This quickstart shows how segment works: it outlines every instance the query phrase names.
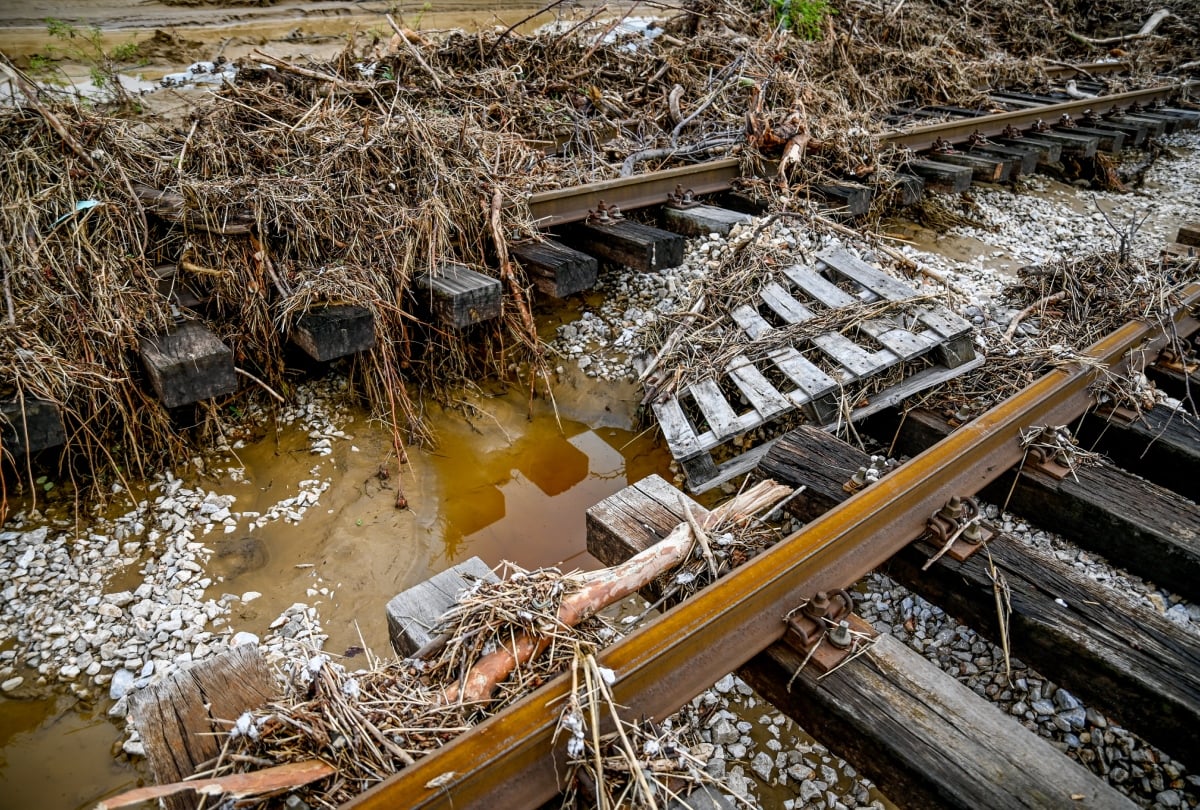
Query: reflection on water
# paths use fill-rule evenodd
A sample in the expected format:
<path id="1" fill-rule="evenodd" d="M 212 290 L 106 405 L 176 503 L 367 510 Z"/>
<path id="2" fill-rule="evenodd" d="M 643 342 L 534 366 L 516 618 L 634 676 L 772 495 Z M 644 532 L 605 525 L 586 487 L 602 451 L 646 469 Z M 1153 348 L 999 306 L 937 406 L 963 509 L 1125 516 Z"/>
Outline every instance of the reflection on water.
<path id="1" fill-rule="evenodd" d="M 299 524 L 278 521 L 250 530 L 246 519 L 230 534 L 215 532 L 200 537 L 213 552 L 208 571 L 225 579 L 209 588 L 207 598 L 253 591 L 262 594 L 251 601 L 233 600 L 227 627 L 266 635 L 269 624 L 295 601 L 316 605 L 333 654 L 362 643 L 383 654 L 390 653 L 383 606 L 392 596 L 467 557 L 478 556 L 494 567 L 506 559 L 524 567 L 594 568 L 597 564 L 586 552 L 585 511 L 600 500 L 652 472 L 666 475 L 669 458 L 653 433 L 634 435 L 627 415 L 634 391 L 587 381 L 566 382 L 558 394 L 558 419 L 549 403 L 536 401 L 533 419 L 522 391 L 474 398 L 447 413 L 431 406 L 430 419 L 441 441 L 432 453 L 410 449 L 408 466 L 381 478 L 379 466 L 391 456 L 391 438 L 359 412 L 345 428 L 352 438 L 336 443 L 331 456 L 310 455 L 305 430 L 296 427 L 236 451 L 244 472 L 235 477 L 197 482 L 203 488 L 236 495 L 235 512 L 263 512 L 296 494 L 296 481 L 316 478 L 330 483 Z M 104 716 L 110 704 L 106 696 L 92 710 L 78 711 L 73 697 L 0 701 L 0 807 L 81 810 L 101 797 L 136 784 L 139 775 L 129 763 L 111 757 L 120 730 Z M 136 571 L 126 571 L 108 591 L 137 587 Z M 403 487 L 411 508 L 398 511 L 394 506 L 396 484 Z"/>
<path id="2" fill-rule="evenodd" d="M 87 708 L 68 695 L 40 699 L 0 701 L 0 806 L 0 810 L 28 810 L 35 808 L 90 808 L 105 795 L 116 790 L 136 787 L 139 780 L 138 774 L 112 757 L 110 751 L 116 737 L 116 729 L 100 710 Z"/>

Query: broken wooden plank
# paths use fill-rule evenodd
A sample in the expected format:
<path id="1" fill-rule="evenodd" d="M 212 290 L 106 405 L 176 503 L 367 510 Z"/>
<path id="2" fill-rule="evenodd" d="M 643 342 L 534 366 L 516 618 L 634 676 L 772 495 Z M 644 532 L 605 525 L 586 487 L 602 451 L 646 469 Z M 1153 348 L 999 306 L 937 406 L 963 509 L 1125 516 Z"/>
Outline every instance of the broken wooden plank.
<path id="1" fill-rule="evenodd" d="M 536 287 L 543 293 L 552 297 L 561 298 L 592 288 L 598 276 L 599 263 L 593 256 L 573 249 L 551 239 L 544 239 L 539 241 L 530 241 L 510 246 L 510 252 L 529 273 Z"/>
<path id="2" fill-rule="evenodd" d="M 201 323 L 188 320 L 162 334 L 140 339 L 141 356 L 152 386 L 165 407 L 172 408 L 237 391 L 238 383 L 231 350 Z"/>
<path id="3" fill-rule="evenodd" d="M 385 609 L 391 643 L 397 654 L 406 657 L 411 656 L 433 639 L 432 632 L 442 615 L 456 604 L 461 593 L 470 589 L 477 581 L 496 582 L 498 578 L 481 559 L 473 556 L 401 592 L 388 602 Z"/>
<path id="4" fill-rule="evenodd" d="M 740 355 L 731 360 L 726 368 L 726 372 L 742 394 L 759 414 L 763 422 L 791 408 L 789 400 L 781 394 L 747 357 Z"/>
<path id="5" fill-rule="evenodd" d="M 578 249 L 618 265 L 625 266 L 644 272 L 649 272 L 679 266 L 683 262 L 684 239 L 681 235 L 630 220 L 622 220 L 604 224 L 592 224 L 582 223 L 572 226 L 564 235 L 564 241 Z"/>
<path id="6" fill-rule="evenodd" d="M 1012 612 L 1006 633 L 1015 655 L 1141 735 L 1190 761 L 1200 750 L 1200 638 L 1053 557 L 1002 534 L 982 552 L 960 562 L 947 555 L 923 572 L 922 567 L 938 549 L 925 539 L 905 548 L 886 567 L 887 572 L 947 611 L 999 642 L 992 564 L 1005 580 Z M 759 474 L 793 486 L 805 485 L 805 491 L 789 502 L 787 509 L 804 521 L 811 520 L 851 497 L 843 486 L 856 471 L 871 464 L 870 455 L 820 430 L 801 428 L 782 436 L 760 463 Z"/>
<path id="7" fill-rule="evenodd" d="M 365 307 L 353 305 L 332 305 L 313 309 L 299 316 L 290 335 L 292 341 L 318 362 L 326 362 L 373 348 L 375 344 L 375 323 L 373 313 Z"/>
<path id="8" fill-rule="evenodd" d="M 15 457 L 63 445 L 67 439 L 60 409 L 56 403 L 32 397 L 27 397 L 22 400 L 17 398 L 0 401 L 0 445 Z"/>
<path id="9" fill-rule="evenodd" d="M 970 167 L 960 166 L 928 159 L 914 159 L 905 164 L 904 169 L 922 180 L 924 187 L 947 193 L 959 193 L 967 191 L 970 187 L 974 173 Z"/>
<path id="10" fill-rule="evenodd" d="M 668 204 L 661 209 L 661 219 L 664 227 L 673 232 L 689 236 L 706 236 L 714 234 L 727 237 L 735 226 L 750 224 L 753 220 L 753 216 L 740 210 L 733 210 L 710 205 L 699 204 L 684 208 L 677 208 Z"/>
<path id="11" fill-rule="evenodd" d="M 158 783 L 163 784 L 180 781 L 194 774 L 197 766 L 217 756 L 221 749 L 221 740 L 216 733 L 227 731 L 240 715 L 264 705 L 274 697 L 276 689 L 271 673 L 256 644 L 242 644 L 205 660 L 130 695 L 130 717 L 142 740 L 151 772 Z M 172 810 L 196 807 L 196 795 L 192 793 L 174 795 L 163 799 Z"/>
<path id="12" fill-rule="evenodd" d="M 457 263 L 443 262 L 435 270 L 417 275 L 414 279 L 415 287 L 428 293 L 417 297 L 426 300 L 433 315 L 445 328 L 460 329 L 498 317 L 501 312 L 502 288 L 499 280 L 477 272 Z"/>
<path id="13" fill-rule="evenodd" d="M 773 645 L 738 671 L 783 711 L 813 733 L 818 727 L 821 740 L 872 777 L 889 797 L 905 806 L 924 806 L 932 795 L 939 798 L 937 805 L 967 808 L 1011 806 L 1057 808 L 1072 791 L 1102 807 L 1133 807 L 1099 780 L 913 652 L 885 640 L 886 657 L 873 659 L 875 651 L 850 662 L 819 682 L 805 671 L 792 680 L 802 658 L 784 644 Z M 679 493 L 655 475 L 593 506 L 587 513 L 587 550 L 607 565 L 615 565 L 654 544 L 685 519 Z M 806 706 L 820 705 L 829 713 L 829 722 L 821 722 Z M 708 510 L 688 499 L 688 509 L 700 520 Z M 777 662 L 790 658 L 792 667 L 782 673 Z M 661 591 L 656 587 L 642 594 L 654 600 Z M 840 721 L 855 729 L 849 734 L 836 728 Z M 857 713 L 840 707 L 859 706 Z"/>

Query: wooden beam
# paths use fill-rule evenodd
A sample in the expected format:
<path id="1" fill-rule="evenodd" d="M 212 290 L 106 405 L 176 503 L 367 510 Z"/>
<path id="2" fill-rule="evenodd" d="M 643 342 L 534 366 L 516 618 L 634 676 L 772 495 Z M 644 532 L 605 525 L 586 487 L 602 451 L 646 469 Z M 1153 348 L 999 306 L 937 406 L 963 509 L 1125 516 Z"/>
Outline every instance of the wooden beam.
<path id="1" fill-rule="evenodd" d="M 714 233 L 727 237 L 734 226 L 750 224 L 754 218 L 748 213 L 710 205 L 698 205 L 688 208 L 675 208 L 668 205 L 661 208 L 661 222 L 667 230 L 687 236 L 705 236 Z"/>
<path id="2" fill-rule="evenodd" d="M 445 262 L 433 271 L 421 274 L 414 278 L 414 286 L 428 293 L 428 304 L 433 315 L 444 326 L 451 329 L 460 329 L 498 317 L 501 311 L 502 290 L 500 281 L 472 270 L 461 264 Z"/>
<path id="3" fill-rule="evenodd" d="M 237 391 L 238 383 L 231 350 L 201 323 L 188 320 L 165 333 L 140 339 L 141 356 L 153 389 L 166 407 L 172 408 Z"/>
<path id="4" fill-rule="evenodd" d="M 738 672 L 747 683 L 826 745 L 876 782 L 882 793 L 902 807 L 971 809 L 996 808 L 1060 810 L 1067 807 L 1134 808 L 1135 804 L 1093 774 L 893 637 L 881 634 L 867 652 L 817 681 L 811 667 L 802 670 L 802 656 L 783 644 L 774 644 Z"/>
<path id="5" fill-rule="evenodd" d="M 1013 169 L 1016 162 L 1005 158 L 957 152 L 945 152 L 932 155 L 938 162 L 969 168 L 972 172 L 973 181 L 988 183 L 1002 183 L 1012 179 Z"/>
<path id="6" fill-rule="evenodd" d="M 1058 132 L 1068 134 L 1088 136 L 1097 139 L 1097 150 L 1113 153 L 1119 153 L 1124 145 L 1126 138 L 1124 133 L 1115 129 L 1106 128 L 1100 125 L 1088 126 L 1074 126 L 1068 127 L 1055 124 L 1054 129 Z"/>
<path id="7" fill-rule="evenodd" d="M 968 190 L 972 180 L 973 170 L 969 167 L 955 165 L 935 160 L 922 159 L 909 161 L 905 166 L 905 170 L 921 178 L 925 187 L 948 193 L 959 193 Z"/>
<path id="8" fill-rule="evenodd" d="M 14 456 L 21 456 L 64 444 L 66 437 L 61 411 L 56 403 L 28 397 L 24 401 L 13 399 L 0 401 L 0 444 Z"/>
<path id="9" fill-rule="evenodd" d="M 1142 412 L 1135 420 L 1129 421 L 1117 416 L 1105 416 L 1089 412 L 1077 432 L 1077 438 L 1084 447 L 1101 451 L 1122 467 L 1196 502 L 1200 502 L 1200 419 L 1185 412 L 1157 407 Z"/>
<path id="10" fill-rule="evenodd" d="M 289 337 L 313 359 L 319 362 L 325 362 L 371 349 L 375 344 L 375 328 L 374 317 L 370 310 L 364 307 L 352 305 L 332 305 L 313 309 L 303 314 L 298 319 Z"/>
<path id="11" fill-rule="evenodd" d="M 159 785 L 180 781 L 195 774 L 196 766 L 217 756 L 221 750 L 221 739 L 215 732 L 228 730 L 241 714 L 264 705 L 276 695 L 274 680 L 256 644 L 244 644 L 205 660 L 130 695 L 130 715 L 143 743 L 152 774 Z M 197 807 L 197 794 L 190 792 L 162 798 L 170 810 L 183 810 Z"/>
<path id="12" fill-rule="evenodd" d="M 550 239 L 544 239 L 539 241 L 530 241 L 511 246 L 510 253 L 530 275 L 536 287 L 543 293 L 555 298 L 562 298 L 591 288 L 595 285 L 600 264 L 594 257 Z"/>
<path id="13" fill-rule="evenodd" d="M 938 549 L 930 542 L 918 541 L 891 559 L 885 571 L 956 617 L 998 641 L 1001 636 L 997 618 L 992 565 L 1007 585 L 1012 611 L 1007 631 L 1014 655 L 1116 719 L 1131 730 L 1188 762 L 1200 761 L 1200 638 L 1060 561 L 1003 534 L 989 543 L 987 553 L 980 552 L 961 562 L 945 555 L 926 571 L 921 568 Z M 805 491 L 789 503 L 790 511 L 802 520 L 809 520 L 851 497 L 841 486 L 856 470 L 871 463 L 869 455 L 820 430 L 801 428 L 782 437 L 759 465 L 760 474 L 793 486 L 806 485 Z"/>
<path id="14" fill-rule="evenodd" d="M 648 272 L 680 266 L 683 260 L 684 239 L 681 235 L 630 220 L 621 220 L 606 224 L 594 224 L 580 223 L 570 227 L 564 234 L 564 241 L 577 249 L 601 258 L 618 265 L 627 266 L 643 272 Z"/>
<path id="15" fill-rule="evenodd" d="M 444 613 L 456 604 L 460 593 L 470 589 L 477 581 L 496 582 L 498 578 L 479 557 L 471 557 L 401 592 L 388 602 L 385 609 L 391 644 L 400 656 L 410 656 L 433 639 L 431 631 Z"/>

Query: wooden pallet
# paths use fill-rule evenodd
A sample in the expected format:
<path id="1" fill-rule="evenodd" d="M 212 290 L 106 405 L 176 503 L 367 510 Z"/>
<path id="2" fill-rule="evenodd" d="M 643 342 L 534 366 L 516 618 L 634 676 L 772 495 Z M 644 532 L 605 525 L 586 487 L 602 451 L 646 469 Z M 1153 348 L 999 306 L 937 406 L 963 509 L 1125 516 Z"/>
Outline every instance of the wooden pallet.
<path id="1" fill-rule="evenodd" d="M 876 344 L 864 347 L 843 334 L 831 331 L 773 350 L 759 362 L 738 354 L 724 369 L 724 380 L 706 378 L 651 404 L 671 453 L 683 466 L 691 491 L 702 492 L 750 469 L 769 445 L 754 448 L 718 466 L 711 452 L 735 437 L 797 411 L 810 422 L 833 428 L 843 419 L 842 398 L 844 389 L 857 387 L 907 361 L 928 355 L 934 364 L 875 394 L 865 406 L 855 408 L 849 416 L 857 420 L 981 364 L 984 359 L 974 354 L 971 325 L 943 306 L 920 301 L 903 308 L 902 314 L 860 322 L 859 329 Z M 838 309 L 883 301 L 902 302 L 919 297 L 915 290 L 839 247 L 822 251 L 813 267 L 789 266 L 761 289 L 757 306 L 743 305 L 730 314 L 745 343 L 766 337 L 775 328 L 768 318 L 787 326 L 816 318 L 818 310 Z M 787 382 L 779 386 L 768 377 Z M 688 412 L 702 416 L 694 420 Z"/>

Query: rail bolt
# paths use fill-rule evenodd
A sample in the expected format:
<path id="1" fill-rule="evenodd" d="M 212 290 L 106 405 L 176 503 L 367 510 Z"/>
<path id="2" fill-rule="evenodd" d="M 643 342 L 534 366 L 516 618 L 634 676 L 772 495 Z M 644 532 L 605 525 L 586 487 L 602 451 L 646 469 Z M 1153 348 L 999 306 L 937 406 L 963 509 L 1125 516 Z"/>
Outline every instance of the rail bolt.
<path id="1" fill-rule="evenodd" d="M 843 620 L 827 631 L 827 638 L 832 645 L 840 649 L 846 649 L 850 648 L 853 642 L 848 620 Z"/>
<path id="2" fill-rule="evenodd" d="M 819 621 L 825 617 L 829 610 L 831 602 L 826 592 L 820 591 L 815 594 L 804 606 L 802 610 L 803 614 L 815 620 Z"/>

